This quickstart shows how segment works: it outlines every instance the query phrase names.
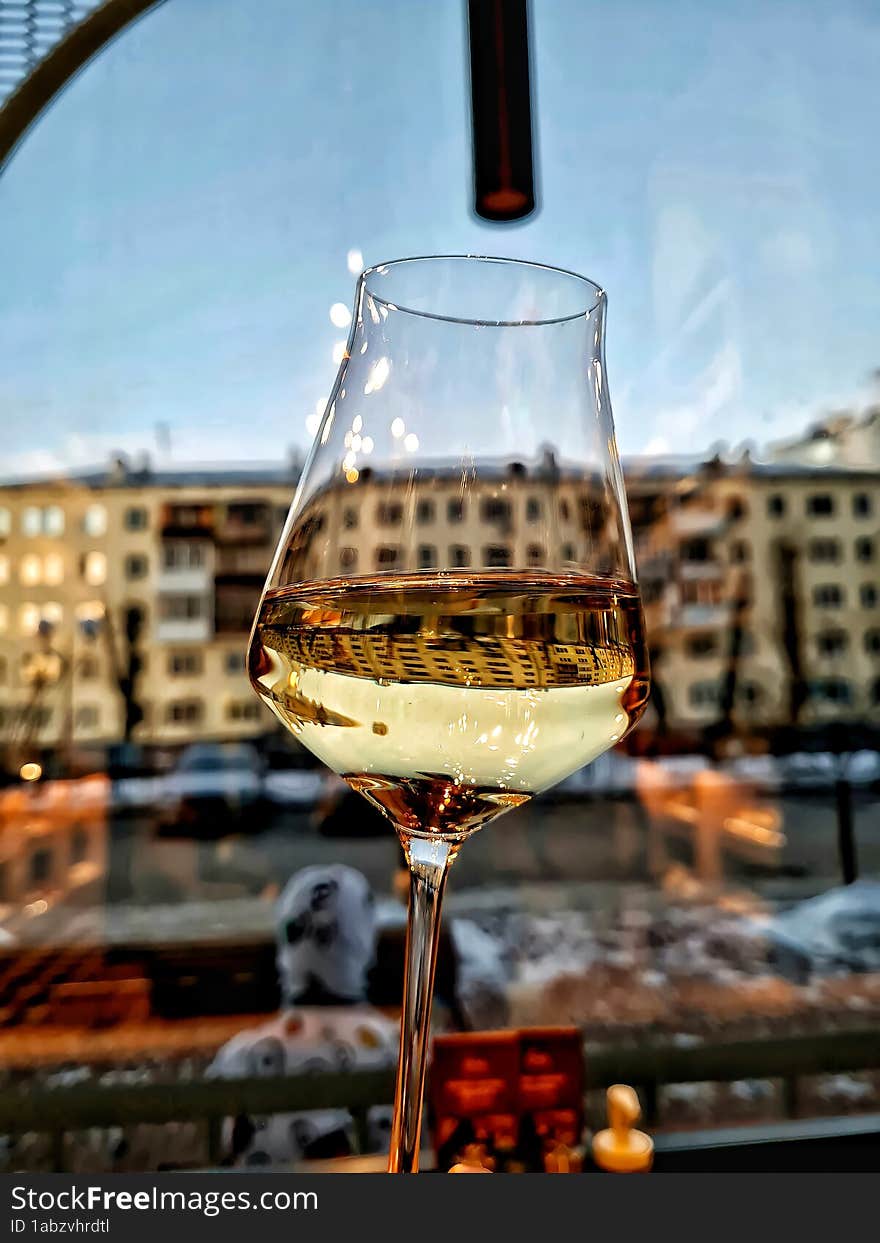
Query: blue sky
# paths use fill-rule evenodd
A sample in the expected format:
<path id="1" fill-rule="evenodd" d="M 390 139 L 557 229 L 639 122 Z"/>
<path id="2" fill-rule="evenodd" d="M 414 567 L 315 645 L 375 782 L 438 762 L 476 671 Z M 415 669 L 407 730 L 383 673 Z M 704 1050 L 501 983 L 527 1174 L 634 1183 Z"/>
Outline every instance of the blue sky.
<path id="1" fill-rule="evenodd" d="M 167 0 L 87 68 L 35 127 L 0 178 L 0 401 L 5 431 L 5 473 L 83 466 L 118 448 L 168 461 L 154 434 L 157 422 L 172 427 L 171 461 L 271 459 L 307 442 L 306 418 L 332 386 L 332 345 L 345 334 L 329 322 L 329 306 L 354 294 L 346 253 L 357 247 L 367 263 L 412 254 L 471 251 L 528 258 L 572 268 L 598 280 L 609 292 L 608 365 L 622 451 L 689 451 L 719 441 L 765 441 L 790 434 L 826 409 L 866 399 L 880 356 L 880 166 L 873 156 L 880 91 L 880 5 L 846 0 L 836 5 L 736 0 L 533 0 L 542 209 L 534 219 L 512 228 L 479 223 L 470 215 L 463 0 Z"/>

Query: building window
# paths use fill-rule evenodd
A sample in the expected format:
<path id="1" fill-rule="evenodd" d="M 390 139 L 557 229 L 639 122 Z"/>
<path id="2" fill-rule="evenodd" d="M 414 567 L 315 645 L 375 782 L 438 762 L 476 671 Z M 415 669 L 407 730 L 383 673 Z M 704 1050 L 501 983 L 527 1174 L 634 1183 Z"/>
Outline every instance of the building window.
<path id="1" fill-rule="evenodd" d="M 704 563 L 711 559 L 711 549 L 709 541 L 704 538 L 694 538 L 682 542 L 680 546 L 680 559 L 685 562 Z"/>
<path id="2" fill-rule="evenodd" d="M 358 528 L 359 518 L 358 510 L 353 507 L 346 507 L 343 511 L 343 524 L 344 528 L 349 530 Z"/>
<path id="3" fill-rule="evenodd" d="M 749 561 L 751 553 L 749 542 L 742 540 L 738 540 L 733 542 L 730 549 L 730 558 L 732 563 L 741 564 Z"/>
<path id="4" fill-rule="evenodd" d="M 98 676 L 99 670 L 98 662 L 95 655 L 87 654 L 80 657 L 78 661 L 77 670 L 78 676 L 84 680 L 93 680 Z"/>
<path id="5" fill-rule="evenodd" d="M 226 652 L 224 662 L 225 672 L 229 675 L 238 675 L 245 673 L 245 662 L 244 651 L 237 649 L 233 649 Z"/>
<path id="6" fill-rule="evenodd" d="M 129 531 L 141 531 L 146 529 L 148 525 L 148 511 L 142 507 L 130 507 L 125 510 L 123 522 L 125 529 Z"/>
<path id="7" fill-rule="evenodd" d="M 834 498 L 829 494 L 813 494 L 807 497 L 806 506 L 806 511 L 809 516 L 814 517 L 824 517 L 833 516 L 835 509 Z"/>
<path id="8" fill-rule="evenodd" d="M 75 728 L 85 730 L 92 730 L 98 727 L 100 716 L 99 708 L 95 705 L 82 705 L 76 708 L 75 719 Z"/>
<path id="9" fill-rule="evenodd" d="M 184 651 L 171 653 L 168 659 L 168 673 L 173 676 L 193 676 L 202 673 L 202 654 L 197 651 Z"/>
<path id="10" fill-rule="evenodd" d="M 855 493 L 852 499 L 852 512 L 855 517 L 870 517 L 873 511 L 872 498 L 868 493 Z"/>
<path id="11" fill-rule="evenodd" d="M 202 597 L 194 595 L 163 595 L 160 599 L 160 615 L 163 620 L 194 620 L 202 617 Z"/>
<path id="12" fill-rule="evenodd" d="M 63 617 L 63 609 L 60 603 L 51 601 L 40 605 L 29 602 L 21 605 L 19 611 L 19 624 L 20 632 L 26 636 L 31 636 L 37 633 L 41 626 L 55 627 L 61 624 Z"/>
<path id="13" fill-rule="evenodd" d="M 10 534 L 12 527 L 11 513 L 8 508 L 0 507 L 0 538 L 5 538 Z"/>
<path id="14" fill-rule="evenodd" d="M 874 542 L 871 538 L 865 537 L 861 537 L 855 541 L 855 556 L 857 561 L 864 563 L 869 563 L 873 561 L 875 556 L 875 547 Z"/>
<path id="15" fill-rule="evenodd" d="M 568 522 L 570 519 L 570 507 L 568 501 L 564 498 L 559 501 L 559 511 L 560 519 L 564 522 Z"/>
<path id="16" fill-rule="evenodd" d="M 93 504 L 86 509 L 82 524 L 83 531 L 88 535 L 94 537 L 99 537 L 105 535 L 107 528 L 107 510 L 102 504 Z"/>
<path id="17" fill-rule="evenodd" d="M 82 632 L 93 638 L 97 633 L 99 627 L 105 616 L 105 606 L 101 600 L 83 601 L 75 606 L 75 612 L 76 618 Z"/>
<path id="18" fill-rule="evenodd" d="M 264 526 L 267 516 L 267 508 L 265 504 L 258 502 L 240 502 L 229 504 L 226 511 L 226 522 L 246 527 Z"/>
<path id="19" fill-rule="evenodd" d="M 341 568 L 350 571 L 355 569 L 357 565 L 358 557 L 357 549 L 351 546 L 345 546 L 340 549 L 339 559 Z"/>
<path id="20" fill-rule="evenodd" d="M 425 544 L 418 547 L 418 564 L 419 568 L 431 568 L 437 565 L 437 554 L 435 546 Z"/>
<path id="21" fill-rule="evenodd" d="M 383 502 L 378 505 L 377 512 L 377 520 L 379 524 L 384 526 L 399 525 L 402 520 L 402 504 L 398 502 Z"/>
<path id="22" fill-rule="evenodd" d="M 834 678 L 813 680 L 809 685 L 810 698 L 819 703 L 828 703 L 848 705 L 852 699 L 852 689 L 850 683 L 844 679 Z"/>
<path id="23" fill-rule="evenodd" d="M 417 503 L 416 512 L 416 519 L 419 524 L 427 524 L 433 522 L 435 518 L 435 506 L 433 500 L 421 500 Z"/>
<path id="24" fill-rule="evenodd" d="M 576 551 L 575 547 L 572 543 L 568 542 L 563 545 L 561 550 L 562 560 L 566 562 L 576 562 Z"/>
<path id="25" fill-rule="evenodd" d="M 173 541 L 163 543 L 163 565 L 166 570 L 186 570 L 203 568 L 205 561 L 205 546 L 200 542 Z"/>
<path id="26" fill-rule="evenodd" d="M 710 580 L 686 580 L 680 584 L 680 598 L 683 605 L 717 606 L 721 604 L 723 598 L 722 583 Z"/>
<path id="27" fill-rule="evenodd" d="M 543 506 L 542 502 L 539 498 L 529 497 L 526 503 L 526 520 L 531 523 L 537 522 L 542 518 L 543 512 Z"/>
<path id="28" fill-rule="evenodd" d="M 54 537 L 62 535 L 65 527 L 64 511 L 58 505 L 51 505 L 46 507 L 28 506 L 22 511 L 21 524 L 22 533 L 30 538 L 42 534 Z"/>
<path id="29" fill-rule="evenodd" d="M 505 500 L 497 498 L 487 498 L 482 501 L 481 512 L 483 521 L 490 522 L 505 522 L 509 520 L 510 516 L 510 504 Z"/>
<path id="30" fill-rule="evenodd" d="M 8 630 L 9 620 L 9 609 L 7 605 L 3 603 L 0 603 L 0 633 L 4 633 Z"/>
<path id="31" fill-rule="evenodd" d="M 382 546 L 377 549 L 375 557 L 377 566 L 381 568 L 390 568 L 398 565 L 399 555 L 399 548 L 396 546 Z"/>
<path id="32" fill-rule="evenodd" d="M 3 554 L 0 558 L 0 584 L 6 584 L 9 582 L 10 572 L 10 562 L 8 557 Z"/>
<path id="33" fill-rule="evenodd" d="M 458 523 L 463 521 L 465 509 L 463 498 L 452 498 L 447 503 L 447 519 L 449 523 Z"/>
<path id="34" fill-rule="evenodd" d="M 827 656 L 839 655 L 845 652 L 848 646 L 848 634 L 843 631 L 828 631 L 817 636 L 816 643 L 820 655 Z"/>
<path id="35" fill-rule="evenodd" d="M 53 854 L 50 848 L 39 848 L 33 852 L 30 858 L 30 885 L 35 886 L 45 885 L 50 880 L 52 873 Z"/>
<path id="36" fill-rule="evenodd" d="M 510 551 L 505 545 L 491 545 L 485 547 L 483 551 L 483 563 L 489 567 L 508 567 L 510 564 Z"/>
<path id="37" fill-rule="evenodd" d="M 167 515 L 166 526 L 181 528 L 210 528 L 213 524 L 213 509 L 204 505 L 190 504 L 171 505 Z"/>
<path id="38" fill-rule="evenodd" d="M 838 608 L 842 606 L 844 599 L 843 589 L 838 584 L 822 584 L 814 587 L 812 595 L 814 606 L 822 608 Z"/>
<path id="39" fill-rule="evenodd" d="M 872 609 L 877 607 L 878 595 L 878 590 L 876 585 L 872 583 L 863 583 L 860 588 L 860 602 L 862 607 L 866 609 Z"/>
<path id="40" fill-rule="evenodd" d="M 870 655 L 880 655 L 880 629 L 873 629 L 866 632 L 864 638 L 864 647 L 866 652 Z"/>
<path id="41" fill-rule="evenodd" d="M 532 567 L 542 565 L 545 560 L 545 551 L 542 545 L 536 544 L 529 544 L 527 548 L 527 559 L 528 565 Z"/>
<path id="42" fill-rule="evenodd" d="M 716 681 L 704 681 L 691 684 L 688 690 L 688 698 L 692 707 L 699 708 L 714 707 L 718 705 L 720 698 L 720 684 Z"/>
<path id="43" fill-rule="evenodd" d="M 748 508 L 745 501 L 739 497 L 736 496 L 728 498 L 726 508 L 728 517 L 733 520 L 738 520 L 744 518 L 748 512 Z"/>
<path id="44" fill-rule="evenodd" d="M 42 512 L 38 507 L 28 506 L 22 511 L 21 520 L 21 524 L 22 534 L 29 537 L 33 537 L 39 535 L 42 529 Z"/>
<path id="45" fill-rule="evenodd" d="M 470 550 L 467 546 L 459 545 L 454 545 L 450 547 L 450 562 L 454 568 L 465 568 L 470 566 Z"/>
<path id="46" fill-rule="evenodd" d="M 89 585 L 97 586 L 101 585 L 106 581 L 107 571 L 107 556 L 101 552 L 93 551 L 86 554 L 82 560 L 82 576 Z"/>
<path id="47" fill-rule="evenodd" d="M 43 575 L 44 582 L 49 585 L 58 585 L 63 581 L 64 575 L 64 563 L 63 558 L 60 554 L 52 553 L 46 556 L 44 560 Z"/>
<path id="48" fill-rule="evenodd" d="M 65 518 L 64 511 L 57 505 L 46 506 L 43 512 L 43 533 L 48 536 L 56 537 L 60 536 L 64 533 L 65 525 Z"/>
<path id="49" fill-rule="evenodd" d="M 832 538 L 816 538 L 809 541 L 808 548 L 808 557 L 810 561 L 821 563 L 838 563 L 841 558 L 841 545 L 839 540 Z"/>
<path id="50" fill-rule="evenodd" d="M 736 689 L 737 698 L 742 703 L 746 705 L 754 705 L 761 699 L 761 689 L 759 685 L 753 682 L 746 681 L 738 683 Z"/>
<path id="51" fill-rule="evenodd" d="M 226 716 L 228 720 L 236 722 L 255 721 L 260 718 L 260 702 L 253 697 L 246 700 L 230 701 L 226 706 Z"/>
<path id="52" fill-rule="evenodd" d="M 772 494 L 767 499 L 767 512 L 769 517 L 781 517 L 785 515 L 787 507 L 786 502 L 786 498 L 780 494 Z"/>
<path id="53" fill-rule="evenodd" d="M 179 700 L 170 702 L 166 709 L 166 718 L 170 723 L 179 724 L 196 724 L 201 721 L 203 713 L 203 703 L 199 700 L 194 699 L 190 700 Z"/>
<path id="54" fill-rule="evenodd" d="M 717 654 L 719 645 L 717 636 L 712 632 L 694 634 L 688 637 L 685 642 L 685 650 L 688 656 L 694 658 L 704 658 L 713 656 Z"/>
<path id="55" fill-rule="evenodd" d="M 138 580 L 146 577 L 148 572 L 148 560 L 145 554 L 135 553 L 127 556 L 125 560 L 125 577 L 129 580 Z"/>
<path id="56" fill-rule="evenodd" d="M 42 576 L 42 564 L 41 559 L 37 556 L 32 554 L 28 554 L 21 559 L 19 566 L 19 576 L 21 583 L 27 586 L 32 586 L 40 583 Z"/>

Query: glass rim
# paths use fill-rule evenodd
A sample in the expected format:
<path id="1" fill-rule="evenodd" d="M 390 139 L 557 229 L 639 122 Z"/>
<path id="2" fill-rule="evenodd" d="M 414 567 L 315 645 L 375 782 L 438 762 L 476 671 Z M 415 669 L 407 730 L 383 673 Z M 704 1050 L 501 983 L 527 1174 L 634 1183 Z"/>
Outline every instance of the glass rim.
<path id="1" fill-rule="evenodd" d="M 572 270 L 535 261 L 470 253 L 410 256 L 378 263 L 364 269 L 358 279 L 358 288 L 372 300 L 388 309 L 431 320 L 480 327 L 521 327 L 554 325 L 586 319 L 607 301 L 605 290 L 596 282 Z M 590 291 L 591 295 L 584 308 L 567 315 L 527 319 L 508 320 L 445 315 L 402 305 L 376 292 L 369 282 L 371 277 L 384 274 L 390 269 L 412 264 L 432 263 L 441 261 L 452 261 L 479 264 L 495 264 L 531 269 L 555 274 L 576 281 Z"/>

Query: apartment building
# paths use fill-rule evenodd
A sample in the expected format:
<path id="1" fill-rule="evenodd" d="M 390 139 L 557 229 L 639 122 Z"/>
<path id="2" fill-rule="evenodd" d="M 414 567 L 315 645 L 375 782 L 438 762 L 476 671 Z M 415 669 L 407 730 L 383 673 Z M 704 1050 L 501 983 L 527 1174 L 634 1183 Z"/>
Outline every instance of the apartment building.
<path id="1" fill-rule="evenodd" d="M 118 461 L 110 469 L 73 478 L 8 483 L 0 488 L 0 746 L 15 753 L 30 746 L 99 747 L 119 741 L 126 734 L 126 699 L 118 683 L 132 679 L 131 739 L 144 744 L 172 744 L 197 738 L 245 738 L 263 730 L 269 720 L 248 685 L 244 669 L 245 644 L 264 578 L 295 487 L 295 475 L 287 470 L 135 471 Z"/>
<path id="2" fill-rule="evenodd" d="M 84 747 L 116 743 L 126 734 L 126 700 L 118 685 L 130 674 L 142 720 L 129 723 L 132 740 L 158 746 L 255 736 L 271 723 L 244 676 L 244 650 L 256 603 L 296 483 L 293 470 L 136 472 L 121 463 L 108 470 L 67 480 L 17 482 L 0 487 L 0 745 L 14 754 L 26 745 Z M 857 719 L 880 723 L 880 479 L 876 469 L 753 463 L 747 458 L 737 464 L 632 463 L 626 479 L 649 636 L 669 727 L 700 730 L 725 713 L 743 730 L 819 722 Z M 600 481 L 563 469 L 549 454 L 538 464 L 482 471 L 479 490 L 457 470 L 424 471 L 403 490 L 380 471 L 363 470 L 352 483 L 343 476 L 311 498 L 290 551 L 300 577 L 328 577 L 449 568 L 526 569 L 551 564 L 609 574 L 626 561 L 624 537 Z"/>
<path id="3" fill-rule="evenodd" d="M 877 469 L 753 463 L 747 459 L 738 465 L 710 463 L 694 471 L 656 467 L 630 471 L 628 483 L 647 624 L 670 725 L 700 726 L 718 719 L 732 690 L 731 716 L 744 729 L 856 719 L 880 723 L 880 473 Z"/>

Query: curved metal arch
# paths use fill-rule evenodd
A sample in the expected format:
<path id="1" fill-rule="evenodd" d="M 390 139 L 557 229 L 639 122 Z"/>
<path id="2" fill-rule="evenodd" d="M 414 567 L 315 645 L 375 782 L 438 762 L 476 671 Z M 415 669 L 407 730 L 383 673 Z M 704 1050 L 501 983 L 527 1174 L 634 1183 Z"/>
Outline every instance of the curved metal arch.
<path id="1" fill-rule="evenodd" d="M 69 82 L 91 59 L 128 26 L 165 0 L 107 0 L 68 31 L 20 84 L 0 109 L 0 175 L 20 142 L 33 124 Z"/>

